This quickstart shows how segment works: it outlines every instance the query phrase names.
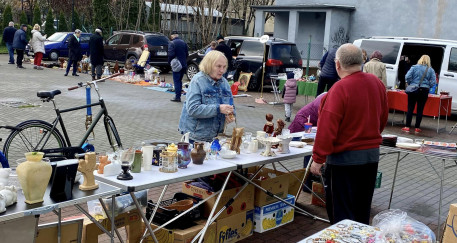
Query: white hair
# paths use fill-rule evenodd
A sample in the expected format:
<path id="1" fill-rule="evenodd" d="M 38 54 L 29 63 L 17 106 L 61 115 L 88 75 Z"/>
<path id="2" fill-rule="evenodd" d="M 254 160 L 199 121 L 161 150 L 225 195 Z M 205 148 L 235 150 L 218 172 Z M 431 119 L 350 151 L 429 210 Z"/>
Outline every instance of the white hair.
<path id="1" fill-rule="evenodd" d="M 74 33 L 76 34 L 81 33 L 81 30 L 77 29 L 76 29 Z"/>
<path id="2" fill-rule="evenodd" d="M 97 28 L 96 30 L 95 28 L 95 32 L 100 33 L 101 35 L 102 31 L 102 30 Z"/>
<path id="3" fill-rule="evenodd" d="M 9 26 L 14 26 L 14 22 L 12 21 L 10 21 L 9 24 Z"/>

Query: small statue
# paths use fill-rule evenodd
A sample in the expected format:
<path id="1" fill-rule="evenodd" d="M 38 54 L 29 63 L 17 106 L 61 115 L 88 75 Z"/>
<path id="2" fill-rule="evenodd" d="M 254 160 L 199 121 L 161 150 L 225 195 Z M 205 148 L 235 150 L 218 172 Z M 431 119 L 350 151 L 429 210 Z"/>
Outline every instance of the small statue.
<path id="1" fill-rule="evenodd" d="M 278 119 L 277 122 L 277 127 L 274 132 L 273 135 L 275 137 L 281 135 L 282 133 L 283 128 L 285 127 L 285 123 L 282 119 Z"/>
<path id="2" fill-rule="evenodd" d="M 60 59 L 58 59 L 60 63 L 60 68 L 64 68 L 64 66 L 65 58 L 61 57 L 58 58 Z"/>
<path id="3" fill-rule="evenodd" d="M 108 156 L 100 156 L 99 159 L 100 163 L 98 167 L 98 174 L 103 174 L 104 172 L 104 167 L 112 162 L 108 160 Z"/>
<path id="4" fill-rule="evenodd" d="M 2 213 L 6 211 L 6 198 L 2 195 L 0 193 L 0 213 Z"/>
<path id="5" fill-rule="evenodd" d="M 0 194 L 5 200 L 5 207 L 11 206 L 12 205 L 17 202 L 17 190 L 15 186 L 13 185 L 11 186 L 0 186 Z"/>
<path id="6" fill-rule="evenodd" d="M 125 70 L 132 70 L 133 69 L 133 65 L 131 61 L 129 60 L 127 60 L 124 67 L 125 67 Z"/>
<path id="7" fill-rule="evenodd" d="M 274 131 L 274 123 L 272 122 L 273 120 L 273 115 L 271 113 L 267 113 L 269 114 L 266 114 L 266 118 L 267 122 L 265 124 L 263 130 L 269 135 L 267 136 L 271 136 Z"/>
<path id="8" fill-rule="evenodd" d="M 119 65 L 118 61 L 116 61 L 114 67 L 114 73 L 118 73 L 119 71 Z"/>
<path id="9" fill-rule="evenodd" d="M 83 184 L 79 186 L 79 189 L 84 191 L 89 190 L 98 189 L 99 185 L 95 183 L 95 180 L 93 172 L 96 168 L 96 155 L 94 152 L 90 152 L 85 154 L 85 159 L 81 159 L 79 160 L 78 171 L 80 171 L 83 175 L 84 179 Z"/>
<path id="10" fill-rule="evenodd" d="M 0 168 L 0 186 L 6 186 L 8 184 L 8 180 L 11 172 L 11 169 L 9 168 Z"/>
<path id="11" fill-rule="evenodd" d="M 242 142 L 242 138 L 244 133 L 244 128 L 233 128 L 231 143 L 230 150 L 235 151 L 238 153 L 236 154 L 240 154 L 240 147 Z"/>

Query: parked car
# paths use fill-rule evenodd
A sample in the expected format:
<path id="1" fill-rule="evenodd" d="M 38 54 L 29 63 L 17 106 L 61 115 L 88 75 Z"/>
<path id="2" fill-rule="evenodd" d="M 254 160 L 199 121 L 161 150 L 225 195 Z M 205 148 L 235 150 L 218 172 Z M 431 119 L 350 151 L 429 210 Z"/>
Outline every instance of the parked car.
<path id="1" fill-rule="evenodd" d="M 293 72 L 295 68 L 302 68 L 302 59 L 295 43 L 289 42 L 285 40 L 277 38 L 270 38 L 265 44 L 266 48 L 264 52 L 264 44 L 261 43 L 259 37 L 230 36 L 224 39 L 227 44 L 231 48 L 234 59 L 234 80 L 237 80 L 241 72 L 253 73 L 252 74 L 248 87 L 249 90 L 259 90 L 261 85 L 263 60 L 265 54 L 265 64 L 264 85 L 271 85 L 271 75 L 276 75 L 279 73 Z M 199 71 L 198 66 L 203 57 L 207 46 L 189 55 L 186 73 L 189 80 Z"/>
<path id="2" fill-rule="evenodd" d="M 42 58 L 46 58 L 55 61 L 60 57 L 68 57 L 69 50 L 68 49 L 68 40 L 69 36 L 73 34 L 73 32 L 56 32 L 47 38 L 44 44 L 45 48 L 45 52 Z M 81 48 L 83 56 L 89 54 L 89 40 L 92 34 L 90 33 L 81 33 L 80 40 Z M 25 52 L 27 56 L 33 55 L 31 51 L 30 45 L 27 45 Z"/>
<path id="3" fill-rule="evenodd" d="M 125 31 L 115 31 L 113 35 L 106 40 L 104 47 L 104 58 L 108 61 L 117 61 L 124 62 L 128 60 L 132 61 L 139 60 L 145 45 L 147 45 L 150 52 L 149 65 L 157 67 L 164 73 L 170 72 L 171 68 L 168 62 L 168 46 L 169 40 L 164 34 L 153 32 L 129 31 Z"/>

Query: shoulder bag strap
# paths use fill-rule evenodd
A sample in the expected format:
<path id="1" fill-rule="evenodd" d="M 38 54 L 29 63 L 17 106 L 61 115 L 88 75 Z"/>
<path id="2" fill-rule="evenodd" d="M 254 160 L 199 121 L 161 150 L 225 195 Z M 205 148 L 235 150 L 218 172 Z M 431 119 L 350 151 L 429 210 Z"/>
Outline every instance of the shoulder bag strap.
<path id="1" fill-rule="evenodd" d="M 425 76 L 428 72 L 429 67 L 427 65 L 427 67 L 423 75 L 422 76 L 418 87 L 420 88 L 420 86 L 422 83 Z"/>

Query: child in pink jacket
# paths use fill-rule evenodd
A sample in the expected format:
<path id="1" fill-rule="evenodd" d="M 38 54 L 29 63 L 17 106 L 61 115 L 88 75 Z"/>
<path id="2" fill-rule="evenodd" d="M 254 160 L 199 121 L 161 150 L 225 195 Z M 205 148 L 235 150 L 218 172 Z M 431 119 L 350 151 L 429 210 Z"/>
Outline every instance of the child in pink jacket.
<path id="1" fill-rule="evenodd" d="M 285 84 L 284 87 L 283 96 L 283 100 L 285 107 L 285 120 L 286 122 L 290 122 L 291 113 L 293 104 L 294 103 L 296 102 L 296 97 L 298 93 L 297 84 L 297 83 L 296 79 L 288 79 Z"/>

